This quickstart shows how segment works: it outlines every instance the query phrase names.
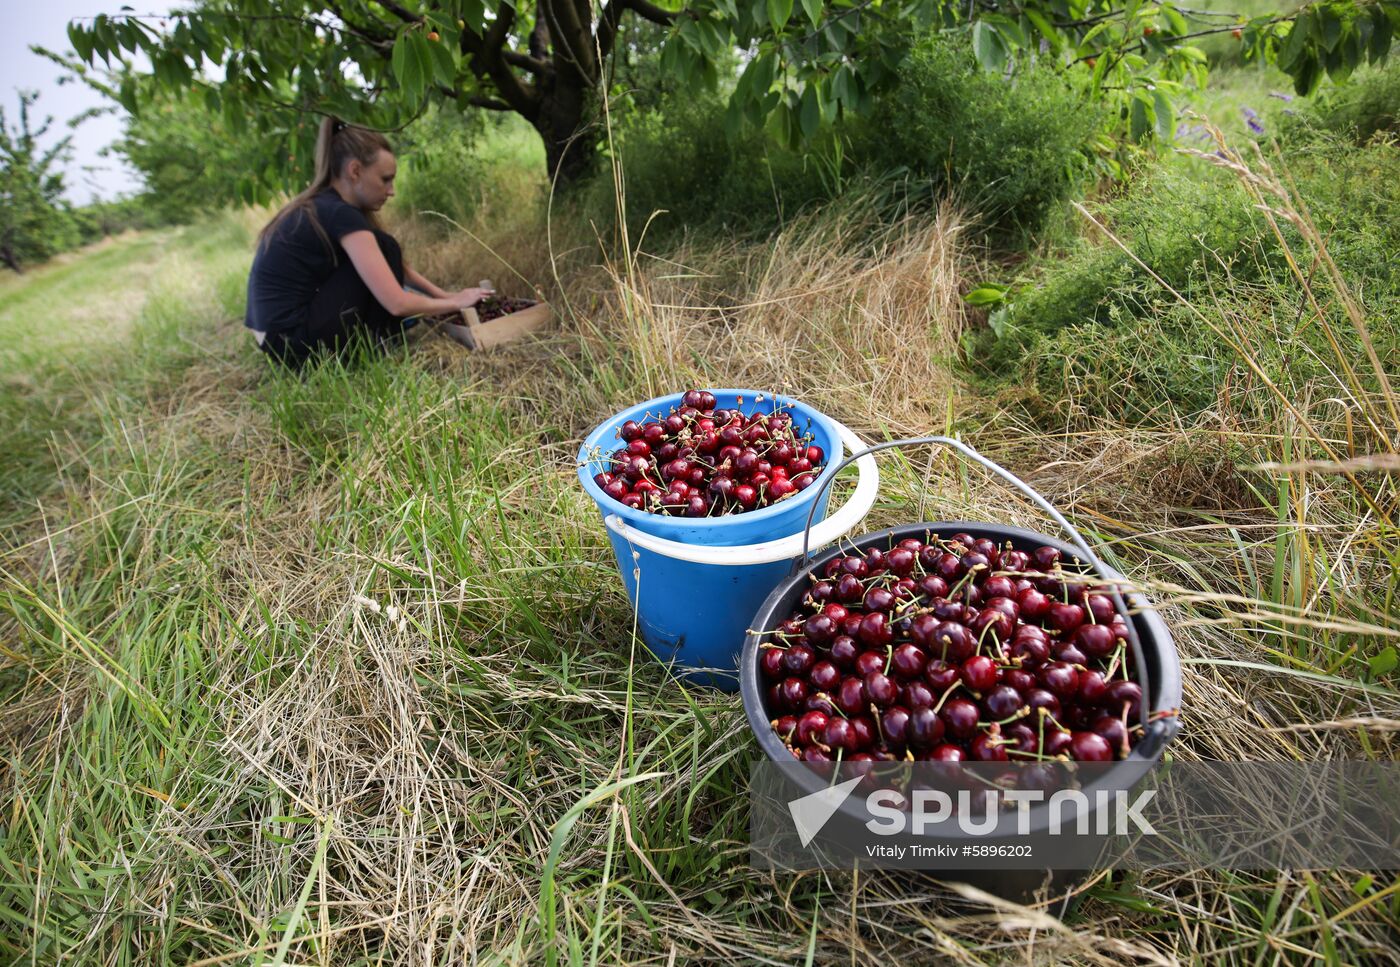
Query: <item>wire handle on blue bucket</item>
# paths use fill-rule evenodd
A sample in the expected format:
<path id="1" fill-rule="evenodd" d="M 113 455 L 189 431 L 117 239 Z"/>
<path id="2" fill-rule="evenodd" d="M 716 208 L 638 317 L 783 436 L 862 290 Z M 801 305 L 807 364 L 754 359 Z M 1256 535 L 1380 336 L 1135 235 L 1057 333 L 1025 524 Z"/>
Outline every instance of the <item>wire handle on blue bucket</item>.
<path id="1" fill-rule="evenodd" d="M 1124 618 L 1131 650 L 1141 682 L 1140 717 L 1145 734 L 1150 723 L 1149 713 L 1150 681 L 1144 652 L 1134 623 L 1123 598 L 1117 588 L 1118 581 L 1090 548 L 1078 530 L 1072 525 L 1042 496 L 1018 477 L 957 439 L 944 436 L 929 436 L 891 441 L 871 446 L 846 458 L 831 476 L 819 485 L 816 500 L 821 501 L 822 493 L 848 464 L 858 459 L 886 449 L 918 445 L 937 444 L 948 446 L 994 473 L 1014 486 L 1045 512 L 1070 535 L 1073 543 L 1102 579 L 1108 583 L 1109 592 L 1116 611 Z M 802 555 L 794 561 L 793 575 L 810 565 L 808 537 L 812 523 L 816 502 L 809 514 L 804 535 Z"/>

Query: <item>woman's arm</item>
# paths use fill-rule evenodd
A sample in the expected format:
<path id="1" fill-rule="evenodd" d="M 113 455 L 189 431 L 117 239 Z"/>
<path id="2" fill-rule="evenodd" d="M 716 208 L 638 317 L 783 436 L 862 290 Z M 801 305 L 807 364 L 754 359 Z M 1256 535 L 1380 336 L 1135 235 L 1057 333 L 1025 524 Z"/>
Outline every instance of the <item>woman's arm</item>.
<path id="1" fill-rule="evenodd" d="M 449 294 L 405 263 L 404 267 L 405 277 L 405 283 L 435 298 L 450 298 Z"/>
<path id="2" fill-rule="evenodd" d="M 404 291 L 386 260 L 373 233 L 366 230 L 352 232 L 342 237 L 340 241 L 356 270 L 374 297 L 392 315 L 401 317 L 419 314 L 431 314 L 455 311 L 475 304 L 491 292 L 480 288 L 468 288 L 438 297 Z M 406 271 L 406 281 L 410 281 Z"/>

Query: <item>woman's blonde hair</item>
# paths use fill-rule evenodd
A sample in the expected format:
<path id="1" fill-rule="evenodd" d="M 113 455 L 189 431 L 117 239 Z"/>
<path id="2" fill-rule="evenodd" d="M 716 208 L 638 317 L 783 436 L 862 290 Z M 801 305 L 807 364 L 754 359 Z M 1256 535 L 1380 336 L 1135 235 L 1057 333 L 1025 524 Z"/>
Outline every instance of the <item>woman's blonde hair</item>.
<path id="1" fill-rule="evenodd" d="M 330 186 L 332 181 L 341 174 L 352 159 L 366 166 L 373 165 L 381 151 L 393 152 L 388 140 L 379 132 L 346 123 L 327 116 L 320 123 L 315 151 L 315 176 L 311 185 L 287 202 L 261 231 L 258 237 L 258 247 L 265 245 L 286 218 L 296 212 L 302 212 L 334 256 L 335 247 L 317 218 L 313 198 Z M 365 215 L 373 227 L 379 227 L 375 214 L 371 212 Z"/>

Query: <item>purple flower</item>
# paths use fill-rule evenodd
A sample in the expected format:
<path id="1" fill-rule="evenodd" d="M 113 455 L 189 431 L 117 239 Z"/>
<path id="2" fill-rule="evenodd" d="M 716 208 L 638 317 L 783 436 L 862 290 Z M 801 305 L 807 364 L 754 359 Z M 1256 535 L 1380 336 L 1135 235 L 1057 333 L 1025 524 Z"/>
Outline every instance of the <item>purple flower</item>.
<path id="1" fill-rule="evenodd" d="M 1290 102 L 1294 100 L 1294 96 L 1285 92 L 1275 91 L 1271 91 L 1269 96 L 1286 102 Z"/>
<path id="2" fill-rule="evenodd" d="M 1263 135 L 1265 132 L 1265 127 L 1257 120 L 1252 118 L 1247 121 L 1248 128 L 1254 133 L 1258 135 Z"/>
<path id="3" fill-rule="evenodd" d="M 1263 124 L 1259 121 L 1257 112 L 1248 107 L 1242 107 L 1242 113 L 1246 120 L 1248 128 L 1254 133 L 1258 135 L 1263 135 L 1265 131 Z"/>

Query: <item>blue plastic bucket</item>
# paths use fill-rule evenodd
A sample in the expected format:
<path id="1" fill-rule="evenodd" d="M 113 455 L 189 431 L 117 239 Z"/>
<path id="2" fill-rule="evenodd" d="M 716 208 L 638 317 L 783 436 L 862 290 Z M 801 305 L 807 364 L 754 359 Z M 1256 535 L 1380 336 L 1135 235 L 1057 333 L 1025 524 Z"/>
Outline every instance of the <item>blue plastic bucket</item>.
<path id="1" fill-rule="evenodd" d="M 755 564 L 704 564 L 684 560 L 637 546 L 609 526 L 608 534 L 626 589 L 637 615 L 638 633 L 651 651 L 684 679 L 734 692 L 738 687 L 738 659 L 752 618 L 774 587 L 788 576 L 795 553 L 781 560 Z M 711 518 L 674 517 L 634 510 L 605 495 L 592 477 L 608 469 L 612 453 L 622 445 L 619 433 L 623 422 L 665 416 L 681 404 L 682 393 L 646 401 L 613 416 L 590 433 L 579 450 L 579 479 L 604 519 L 614 517 L 643 534 L 686 545 L 739 548 L 803 533 L 813 502 L 820 497 L 813 521 L 825 518 L 830 489 L 813 485 L 769 507 L 744 513 Z M 842 441 L 833 420 L 793 398 L 752 390 L 714 389 L 718 408 L 737 409 L 747 414 L 785 409 L 791 412 L 797 433 L 809 432 L 828 457 L 817 483 L 833 475 L 842 455 Z"/>

